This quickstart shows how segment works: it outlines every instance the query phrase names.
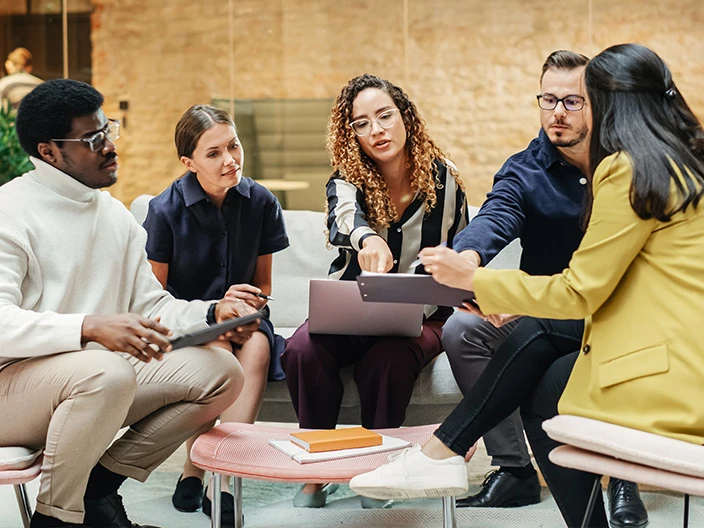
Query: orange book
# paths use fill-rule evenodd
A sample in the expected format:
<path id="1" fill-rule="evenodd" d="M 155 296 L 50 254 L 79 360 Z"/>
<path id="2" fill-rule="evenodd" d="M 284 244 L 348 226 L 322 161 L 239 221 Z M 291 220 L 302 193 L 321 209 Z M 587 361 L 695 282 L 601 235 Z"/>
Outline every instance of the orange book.
<path id="1" fill-rule="evenodd" d="M 382 436 L 363 427 L 354 427 L 350 428 L 346 428 L 326 430 L 321 430 L 291 433 L 290 440 L 294 443 L 302 447 L 311 453 L 376 446 L 382 444 L 383 440 Z"/>

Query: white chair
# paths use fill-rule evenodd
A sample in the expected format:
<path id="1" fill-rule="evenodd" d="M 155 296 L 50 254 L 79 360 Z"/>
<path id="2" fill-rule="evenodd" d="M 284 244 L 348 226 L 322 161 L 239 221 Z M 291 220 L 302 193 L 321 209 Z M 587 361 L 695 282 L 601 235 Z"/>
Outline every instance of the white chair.
<path id="1" fill-rule="evenodd" d="M 32 515 L 32 509 L 26 492 L 25 483 L 29 482 L 38 477 L 41 471 L 41 450 L 35 451 L 22 447 L 0 447 L 0 485 L 13 485 L 24 528 L 29 528 Z"/>
<path id="2" fill-rule="evenodd" d="M 683 526 L 687 528 L 689 520 L 689 495 L 704 496 L 704 447 L 698 445 L 596 420 L 576 416 L 560 415 L 544 422 L 542 427 L 552 439 L 565 444 L 551 451 L 548 458 L 557 465 L 596 474 L 594 484 L 582 526 L 588 526 L 596 499 L 601 491 L 601 476 L 605 475 L 621 479 L 684 493 L 684 507 Z"/>

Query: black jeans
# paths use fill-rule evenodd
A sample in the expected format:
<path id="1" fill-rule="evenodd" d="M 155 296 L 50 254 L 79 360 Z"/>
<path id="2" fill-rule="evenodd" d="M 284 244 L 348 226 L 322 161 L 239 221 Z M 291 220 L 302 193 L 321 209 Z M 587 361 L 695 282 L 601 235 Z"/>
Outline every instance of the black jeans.
<path id="1" fill-rule="evenodd" d="M 559 444 L 548 437 L 541 427 L 543 421 L 557 415 L 557 403 L 564 389 L 579 351 L 584 326 L 582 321 L 565 321 L 538 319 L 524 317 L 497 351 L 475 385 L 435 432 L 435 436 L 455 452 L 463 456 L 475 442 L 516 409 L 520 407 L 526 433 L 541 471 L 568 526 L 580 526 L 590 495 L 595 476 L 588 473 L 559 467 L 549 461 L 548 453 Z M 608 527 L 603 502 L 599 496 L 590 523 L 592 527 Z"/>

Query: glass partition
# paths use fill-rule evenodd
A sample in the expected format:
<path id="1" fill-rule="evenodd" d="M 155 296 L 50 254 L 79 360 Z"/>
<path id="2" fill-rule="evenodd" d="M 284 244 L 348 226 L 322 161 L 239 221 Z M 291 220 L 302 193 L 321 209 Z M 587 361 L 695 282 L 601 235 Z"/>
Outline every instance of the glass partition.
<path id="1" fill-rule="evenodd" d="M 286 208 L 319 210 L 323 205 L 325 199 L 324 186 L 331 173 L 329 157 L 325 145 L 327 123 L 334 99 L 242 100 L 236 99 L 233 104 L 238 134 L 245 151 L 245 174 L 259 181 L 277 194 Z M 230 100 L 214 99 L 213 105 L 229 110 Z"/>

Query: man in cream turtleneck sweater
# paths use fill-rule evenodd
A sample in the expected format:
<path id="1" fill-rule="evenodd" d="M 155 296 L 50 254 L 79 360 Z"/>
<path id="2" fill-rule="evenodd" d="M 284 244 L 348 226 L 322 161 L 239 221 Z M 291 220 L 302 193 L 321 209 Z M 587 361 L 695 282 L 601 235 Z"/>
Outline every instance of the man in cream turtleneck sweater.
<path id="1" fill-rule="evenodd" d="M 237 398 L 243 383 L 243 372 L 232 353 L 216 346 L 170 349 L 168 335 L 195 323 L 219 321 L 252 311 L 242 303 L 176 300 L 160 286 L 147 262 L 145 248 L 146 234 L 122 204 L 100 189 L 116 182 L 117 160 L 114 142 L 119 128 L 102 113 L 103 96 L 87 84 L 64 79 L 46 82 L 25 97 L 19 108 L 16 125 L 20 141 L 36 169 L 0 187 L 0 413 L 0 445 L 19 445 L 44 450 L 40 488 L 31 527 L 86 526 L 93 528 L 132 528 L 116 490 L 128 476 L 142 481 L 191 435 L 209 429 L 218 415 Z M 228 333 L 225 338 L 241 343 L 250 337 L 257 324 Z M 125 425 L 129 430 L 110 446 L 119 429 Z"/>

